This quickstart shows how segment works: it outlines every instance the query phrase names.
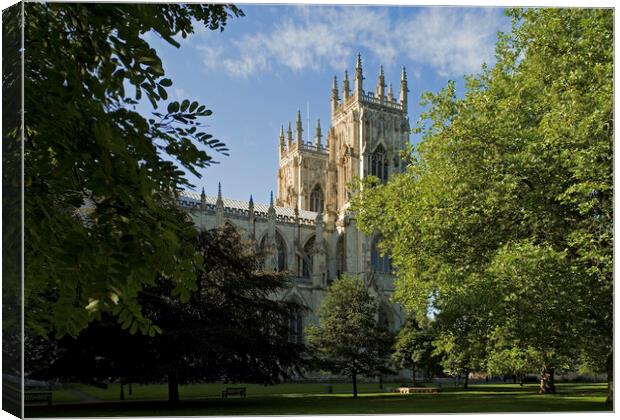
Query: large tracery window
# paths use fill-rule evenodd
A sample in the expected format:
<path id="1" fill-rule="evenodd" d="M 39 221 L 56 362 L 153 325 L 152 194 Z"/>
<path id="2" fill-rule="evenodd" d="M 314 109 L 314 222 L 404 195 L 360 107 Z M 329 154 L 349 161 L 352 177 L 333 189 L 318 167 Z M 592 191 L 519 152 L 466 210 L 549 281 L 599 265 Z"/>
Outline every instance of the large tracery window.
<path id="1" fill-rule="evenodd" d="M 371 155 L 370 158 L 370 171 L 371 175 L 375 176 L 381 179 L 382 182 L 386 182 L 388 178 L 388 161 L 386 152 L 382 145 L 379 145 Z"/>
<path id="2" fill-rule="evenodd" d="M 276 230 L 276 255 L 277 271 L 283 271 L 287 270 L 287 257 L 286 244 L 280 233 Z M 260 248 L 264 251 L 265 247 L 266 240 L 267 234 L 262 239 Z"/>
<path id="3" fill-rule="evenodd" d="M 313 250 L 315 239 L 313 235 L 306 243 L 304 247 L 304 252 L 302 264 L 302 278 L 309 278 L 312 272 L 313 258 Z"/>
<path id="4" fill-rule="evenodd" d="M 324 198 L 322 190 L 320 186 L 316 185 L 312 191 L 310 195 L 310 211 L 319 212 L 323 212 L 324 202 Z"/>
<path id="5" fill-rule="evenodd" d="M 295 311 L 290 315 L 289 320 L 289 342 L 299 344 L 303 344 L 303 319 L 301 311 Z"/>
<path id="6" fill-rule="evenodd" d="M 387 252 L 382 255 L 377 246 L 380 238 L 375 238 L 372 243 L 371 248 L 371 266 L 373 271 L 380 273 L 392 273 L 392 268 L 391 257 Z"/>

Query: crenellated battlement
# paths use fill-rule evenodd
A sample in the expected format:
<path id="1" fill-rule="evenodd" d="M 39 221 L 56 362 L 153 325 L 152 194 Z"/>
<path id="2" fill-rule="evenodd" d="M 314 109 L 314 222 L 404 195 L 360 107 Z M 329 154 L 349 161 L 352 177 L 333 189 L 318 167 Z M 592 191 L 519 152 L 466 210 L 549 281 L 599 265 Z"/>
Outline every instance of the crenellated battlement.
<path id="1" fill-rule="evenodd" d="M 353 92 L 350 91 L 348 73 L 345 69 L 342 90 L 342 100 L 341 98 L 337 83 L 337 77 L 334 75 L 332 90 L 331 102 L 332 104 L 332 115 L 336 115 L 355 103 L 377 106 L 382 107 L 388 111 L 407 112 L 408 96 L 408 90 L 406 70 L 403 65 L 401 76 L 400 85 L 400 92 L 398 100 L 394 97 L 392 85 L 390 82 L 387 95 L 385 91 L 386 85 L 382 64 L 379 68 L 379 72 L 375 92 L 367 91 L 363 90 L 363 81 L 364 79 L 362 66 L 361 55 L 358 53 L 355 71 L 355 88 Z"/>
<path id="2" fill-rule="evenodd" d="M 281 125 L 279 138 L 280 142 L 280 160 L 287 158 L 294 152 L 299 151 L 307 151 L 327 155 L 328 153 L 328 145 L 322 142 L 322 135 L 320 123 L 320 120 L 317 120 L 316 133 L 314 142 L 304 141 L 302 137 L 303 129 L 303 125 L 302 125 L 300 112 L 298 109 L 296 125 L 296 140 L 293 140 L 291 127 L 291 123 L 289 122 L 287 134 L 287 141 L 285 141 L 284 132 L 284 127 Z"/>
<path id="3" fill-rule="evenodd" d="M 385 97 L 385 95 L 382 99 L 376 96 L 373 92 L 369 92 L 363 91 L 359 99 L 351 96 L 338 102 L 337 107 L 335 110 L 335 114 L 345 109 L 350 105 L 358 101 L 363 104 L 374 105 L 387 108 L 386 110 L 400 111 L 404 111 L 403 104 L 393 98 Z"/>

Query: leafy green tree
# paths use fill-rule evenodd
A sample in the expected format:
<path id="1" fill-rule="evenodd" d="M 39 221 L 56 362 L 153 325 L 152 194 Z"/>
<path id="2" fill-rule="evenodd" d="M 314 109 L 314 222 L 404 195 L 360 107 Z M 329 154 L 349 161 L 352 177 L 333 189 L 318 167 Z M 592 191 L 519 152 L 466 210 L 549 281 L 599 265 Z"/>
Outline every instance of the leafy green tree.
<path id="1" fill-rule="evenodd" d="M 166 78 L 161 59 L 147 41 L 146 34 L 154 34 L 174 46 L 194 31 L 195 25 L 222 30 L 231 16 L 242 16 L 242 12 L 233 5 L 184 4 L 79 4 L 38 2 L 25 4 L 24 96 L 25 116 L 24 139 L 25 177 L 25 296 L 27 329 L 35 335 L 75 335 L 104 313 L 110 313 L 122 321 L 122 327 L 148 335 L 157 331 L 151 320 L 145 317 L 138 300 L 139 293 L 160 274 L 173 283 L 170 292 L 186 301 L 196 286 L 192 266 L 200 261 L 190 243 L 197 231 L 176 206 L 175 196 L 180 189 L 191 187 L 184 174 L 184 170 L 199 176 L 199 171 L 214 162 L 206 149 L 228 154 L 224 144 L 203 131 L 203 120 L 212 113 L 206 106 L 187 100 L 165 104 L 172 81 Z M 135 107 L 142 103 L 151 104 L 154 109 L 150 117 L 142 116 Z"/>
<path id="2" fill-rule="evenodd" d="M 226 225 L 219 229 L 201 232 L 196 245 L 203 257 L 203 268 L 197 281 L 198 289 L 186 303 L 170 295 L 170 283 L 161 278 L 140 293 L 139 300 L 145 313 L 161 327 L 161 333 L 152 336 L 133 334 L 120 328 L 113 318 L 109 315 L 93 323 L 76 338 L 65 337 L 56 342 L 35 337 L 28 347 L 29 360 L 26 365 L 31 377 L 76 380 L 89 383 L 102 383 L 113 377 L 124 383 L 137 382 L 167 382 L 170 402 L 179 401 L 178 385 L 196 382 L 223 381 L 269 384 L 277 383 L 299 373 L 302 365 L 303 345 L 290 342 L 289 318 L 295 312 L 303 309 L 297 303 L 280 301 L 273 298 L 288 284 L 284 274 L 260 271 L 261 258 L 247 243 L 243 242 L 235 229 Z"/>
<path id="3" fill-rule="evenodd" d="M 454 82 L 437 94 L 424 94 L 422 103 L 428 106 L 417 129 L 423 138 L 408 158 L 407 171 L 383 185 L 368 184 L 354 204 L 361 228 L 382 234 L 384 247 L 389 249 L 399 274 L 395 296 L 410 311 L 422 315 L 432 306 L 440 311 L 453 311 L 457 318 L 477 316 L 482 322 L 472 330 L 486 343 L 480 353 L 485 360 L 497 360 L 498 354 L 516 354 L 515 364 L 537 359 L 544 378 L 552 379 L 552 370 L 563 367 L 578 353 L 581 360 L 603 369 L 607 365 L 610 386 L 612 382 L 612 317 L 613 123 L 613 11 L 592 9 L 531 9 L 508 11 L 513 18 L 512 32 L 499 37 L 496 51 L 497 63 L 491 68 L 483 67 L 481 74 L 467 78 L 464 98 L 456 98 Z M 504 287 L 494 300 L 484 301 L 484 295 L 492 296 L 497 279 Z M 525 323 L 534 322 L 529 330 L 514 322 L 521 315 Z M 548 381 L 542 381 L 541 392 L 553 391 Z M 480 310 L 473 312 L 470 303 L 480 301 Z M 572 312 L 562 325 L 568 308 Z"/>
<path id="4" fill-rule="evenodd" d="M 359 375 L 373 376 L 389 372 L 388 365 L 390 349 L 393 340 L 392 335 L 388 330 L 378 324 L 377 318 L 378 306 L 375 300 L 368 292 L 364 284 L 359 278 L 345 276 L 332 283 L 319 311 L 319 326 L 311 325 L 306 328 L 307 340 L 310 354 L 316 359 L 316 366 L 335 373 L 349 376 L 353 384 L 353 396 L 357 398 L 357 380 Z"/>
<path id="5" fill-rule="evenodd" d="M 391 356 L 393 364 L 398 368 L 404 368 L 411 369 L 413 386 L 416 386 L 416 373 L 417 369 L 421 368 L 425 371 L 424 378 L 426 381 L 431 377 L 431 373 L 434 369 L 435 359 L 433 355 L 434 346 L 433 345 L 434 335 L 431 327 L 428 321 L 423 324 L 419 323 L 415 318 L 409 317 L 396 336 L 394 347 L 394 351 Z"/>
<path id="6" fill-rule="evenodd" d="M 489 296 L 486 295 L 481 283 L 470 280 L 466 291 L 462 291 L 456 296 L 446 296 L 435 304 L 437 313 L 433 321 L 434 338 L 433 345 L 433 355 L 440 358 L 440 363 L 445 374 L 464 378 L 463 387 L 467 390 L 470 373 L 483 371 L 487 354 L 489 327 L 488 319 L 483 315 L 488 308 Z"/>
<path id="7" fill-rule="evenodd" d="M 580 278 L 583 274 L 575 271 L 569 264 L 565 252 L 558 252 L 549 246 L 537 245 L 528 242 L 508 243 L 499 251 L 488 270 L 488 277 L 497 301 L 493 307 L 494 315 L 493 329 L 489 337 L 489 360 L 486 366 L 490 372 L 499 373 L 502 365 L 510 367 L 506 371 L 518 375 L 534 370 L 542 371 L 541 392 L 555 392 L 554 379 L 555 370 L 577 369 L 575 362 L 579 358 L 578 347 L 573 345 L 579 332 L 581 314 L 579 307 L 586 292 Z"/>

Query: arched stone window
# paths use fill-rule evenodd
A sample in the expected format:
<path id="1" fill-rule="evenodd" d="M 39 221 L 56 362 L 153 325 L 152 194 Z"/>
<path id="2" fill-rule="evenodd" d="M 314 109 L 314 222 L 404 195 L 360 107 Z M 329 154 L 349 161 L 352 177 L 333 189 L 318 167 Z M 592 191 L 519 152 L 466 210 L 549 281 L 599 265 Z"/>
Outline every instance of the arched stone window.
<path id="1" fill-rule="evenodd" d="M 343 233 L 339 238 L 337 243 L 337 247 L 336 249 L 338 266 L 337 277 L 339 277 L 346 272 L 346 256 L 345 237 Z"/>
<path id="2" fill-rule="evenodd" d="M 303 319 L 301 311 L 295 311 L 290 315 L 289 320 L 289 342 L 299 344 L 303 344 Z"/>
<path id="3" fill-rule="evenodd" d="M 380 239 L 381 238 L 377 237 L 372 241 L 371 250 L 371 267 L 374 272 L 383 273 L 391 273 L 392 271 L 391 257 L 387 252 L 382 255 L 377 246 Z"/>
<path id="4" fill-rule="evenodd" d="M 313 235 L 306 243 L 304 246 L 304 253 L 302 263 L 302 278 L 309 278 L 312 272 L 313 258 L 313 250 L 315 239 Z"/>
<path id="5" fill-rule="evenodd" d="M 310 211 L 319 212 L 323 212 L 324 206 L 324 196 L 321 187 L 317 184 L 311 192 L 310 197 Z"/>
<path id="6" fill-rule="evenodd" d="M 276 267 L 277 271 L 284 271 L 288 269 L 287 258 L 287 250 L 286 243 L 279 232 L 276 230 L 276 259 L 277 265 Z M 260 249 L 265 251 L 265 247 L 266 239 L 267 235 L 265 235 L 261 241 Z"/>
<path id="7" fill-rule="evenodd" d="M 385 150 L 381 144 L 375 150 L 370 156 L 370 174 L 379 178 L 382 182 L 386 182 L 388 178 L 388 163 L 387 154 Z"/>

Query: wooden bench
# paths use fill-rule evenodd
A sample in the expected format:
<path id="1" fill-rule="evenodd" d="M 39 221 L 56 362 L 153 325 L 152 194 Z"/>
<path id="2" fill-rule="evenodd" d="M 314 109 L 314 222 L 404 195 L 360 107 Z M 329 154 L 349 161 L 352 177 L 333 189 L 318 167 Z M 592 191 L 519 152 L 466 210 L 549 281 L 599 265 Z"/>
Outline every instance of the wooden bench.
<path id="1" fill-rule="evenodd" d="M 399 387 L 396 391 L 402 394 L 424 393 L 435 393 L 439 392 L 439 389 L 434 387 Z"/>
<path id="2" fill-rule="evenodd" d="M 25 391 L 25 403 L 31 403 L 46 402 L 48 406 L 52 405 L 52 391 Z"/>
<path id="3" fill-rule="evenodd" d="M 238 396 L 244 398 L 246 397 L 246 388 L 244 387 L 240 387 L 236 388 L 232 387 L 229 387 L 222 391 L 222 398 L 227 398 L 230 396 Z"/>

